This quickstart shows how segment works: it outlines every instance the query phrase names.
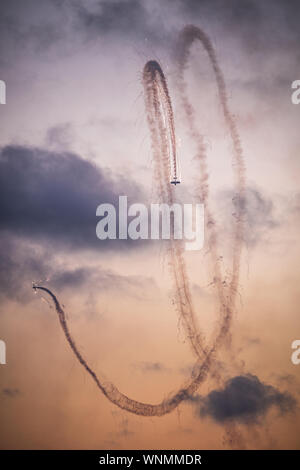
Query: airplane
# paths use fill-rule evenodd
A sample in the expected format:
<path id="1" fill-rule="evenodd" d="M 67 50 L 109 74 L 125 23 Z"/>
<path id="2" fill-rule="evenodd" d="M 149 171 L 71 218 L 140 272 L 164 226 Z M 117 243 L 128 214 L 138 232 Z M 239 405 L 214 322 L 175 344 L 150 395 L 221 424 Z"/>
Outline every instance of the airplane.
<path id="1" fill-rule="evenodd" d="M 176 177 L 174 177 L 170 182 L 170 183 L 175 185 L 176 186 L 178 184 L 180 184 L 180 180 Z"/>

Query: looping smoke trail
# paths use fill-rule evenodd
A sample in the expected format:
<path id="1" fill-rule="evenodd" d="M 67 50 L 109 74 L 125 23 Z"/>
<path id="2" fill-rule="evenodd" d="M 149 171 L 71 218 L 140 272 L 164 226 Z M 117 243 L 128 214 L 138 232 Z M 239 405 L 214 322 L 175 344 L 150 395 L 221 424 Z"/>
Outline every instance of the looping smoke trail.
<path id="1" fill-rule="evenodd" d="M 177 65 L 177 83 L 183 106 L 186 114 L 191 136 L 195 141 L 197 148 L 196 159 L 199 164 L 200 172 L 198 191 L 199 197 L 205 205 L 206 219 L 206 237 L 210 252 L 220 307 L 220 316 L 224 329 L 224 335 L 220 331 L 219 335 L 222 340 L 226 338 L 230 341 L 229 331 L 232 320 L 240 274 L 240 263 L 243 238 L 245 205 L 245 167 L 240 137 L 237 129 L 235 120 L 229 109 L 226 86 L 222 71 L 219 65 L 215 51 L 209 37 L 199 28 L 193 25 L 188 25 L 181 32 L 175 53 Z M 236 207 L 232 262 L 232 270 L 228 294 L 222 278 L 222 272 L 218 250 L 218 236 L 215 221 L 209 205 L 209 188 L 205 139 L 197 130 L 194 107 L 187 98 L 187 88 L 184 78 L 184 72 L 187 67 L 191 47 L 195 40 L 199 40 L 208 55 L 214 73 L 220 101 L 224 117 L 233 145 L 233 159 L 232 163 L 235 177 L 236 193 L 235 197 Z M 226 427 L 228 441 L 241 449 L 244 445 L 242 437 L 237 431 L 233 423 Z M 219 383 L 221 378 L 217 370 L 215 377 Z"/>
<path id="2" fill-rule="evenodd" d="M 221 319 L 228 313 L 230 319 L 234 309 L 239 280 L 240 262 L 243 238 L 245 205 L 245 166 L 240 138 L 234 118 L 229 109 L 228 98 L 225 81 L 212 44 L 208 36 L 199 28 L 193 25 L 188 25 L 182 30 L 176 47 L 175 56 L 177 64 L 177 83 L 184 109 L 186 114 L 191 135 L 197 146 L 196 159 L 199 163 L 200 171 L 200 177 L 198 189 L 200 199 L 205 204 L 206 218 L 206 231 L 207 241 L 211 254 L 215 280 L 219 298 Z M 191 47 L 195 40 L 199 40 L 207 53 L 214 73 L 221 105 L 225 121 L 228 128 L 233 145 L 233 168 L 236 184 L 236 206 L 234 237 L 233 247 L 231 280 L 229 284 L 229 291 L 227 296 L 222 280 L 222 273 L 218 251 L 218 240 L 216 223 L 209 206 L 209 190 L 207 164 L 206 147 L 203 136 L 197 130 L 194 108 L 187 98 L 186 85 L 184 78 L 184 72 L 187 67 Z"/>
<path id="3" fill-rule="evenodd" d="M 169 143 L 165 127 L 166 122 L 170 127 L 170 139 L 173 146 L 173 157 L 176 153 L 174 122 L 172 108 L 165 78 L 159 65 L 152 61 L 147 63 L 144 69 L 144 82 L 146 107 L 148 111 L 148 119 L 152 140 L 156 175 L 158 175 L 159 197 L 161 201 L 165 201 L 172 205 L 173 196 L 169 181 L 170 155 L 168 147 Z M 64 311 L 55 295 L 47 288 L 41 286 L 33 285 L 33 289 L 45 291 L 52 298 L 62 328 L 68 342 L 75 355 L 81 364 L 91 376 L 102 393 L 113 403 L 125 410 L 142 416 L 161 416 L 171 412 L 182 402 L 194 393 L 207 376 L 212 363 L 215 352 L 215 346 L 206 354 L 203 362 L 195 365 L 190 381 L 182 388 L 167 399 L 156 405 L 148 404 L 133 400 L 120 392 L 112 383 L 102 382 L 88 364 L 79 351 L 69 331 Z M 175 288 L 179 298 L 179 302 L 187 333 L 196 351 L 199 337 L 194 334 L 197 330 L 191 317 L 194 313 L 191 304 L 191 295 L 189 289 L 181 247 L 171 238 L 172 269 L 174 276 Z M 165 121 L 161 113 L 165 111 Z"/>
<path id="4" fill-rule="evenodd" d="M 176 144 L 174 119 L 171 101 L 165 76 L 158 62 L 151 60 L 146 63 L 143 73 L 143 80 L 145 99 L 145 104 L 151 137 L 154 161 L 154 181 L 157 185 L 158 191 L 158 198 L 161 203 L 167 203 L 169 207 L 173 205 L 174 201 L 174 189 L 169 183 L 171 162 L 170 151 L 170 146 L 172 151 L 172 164 L 175 159 L 174 167 L 177 167 L 176 160 Z M 203 342 L 205 337 L 200 332 L 197 323 L 190 290 L 188 277 L 183 254 L 183 244 L 180 240 L 175 240 L 172 233 L 169 248 L 169 254 L 171 273 L 173 280 L 176 299 L 180 317 L 182 318 L 185 332 L 191 343 L 193 350 L 200 359 L 204 354 Z M 171 146 L 168 136 L 171 136 Z"/>
<path id="5" fill-rule="evenodd" d="M 184 324 L 185 331 L 198 358 L 189 381 L 184 387 L 157 405 L 143 403 L 131 399 L 119 391 L 113 384 L 101 381 L 96 374 L 89 366 L 79 351 L 69 331 L 64 312 L 55 295 L 47 288 L 40 286 L 32 286 L 36 290 L 43 290 L 52 298 L 63 331 L 70 346 L 78 360 L 91 376 L 102 393 L 113 403 L 123 409 L 136 414 L 146 416 L 161 416 L 171 412 L 183 401 L 196 392 L 199 386 L 206 378 L 214 362 L 216 352 L 229 332 L 234 301 L 234 295 L 226 299 L 222 292 L 221 278 L 218 271 L 218 262 L 215 263 L 217 277 L 220 281 L 219 291 L 222 314 L 222 323 L 210 348 L 203 347 L 204 339 L 197 326 L 183 253 L 183 244 L 172 236 L 169 249 L 171 270 L 178 302 L 179 312 Z M 143 81 L 145 96 L 145 102 L 153 152 L 155 180 L 157 184 L 159 201 L 172 205 L 174 201 L 174 190 L 169 183 L 171 164 L 174 172 L 176 166 L 176 145 L 174 119 L 171 102 L 166 80 L 161 68 L 156 61 L 148 61 L 144 68 Z M 226 90 L 222 74 L 217 63 L 213 49 L 208 38 L 201 32 L 200 36 L 204 42 L 205 47 L 209 53 L 216 75 L 217 83 L 226 121 L 229 126 L 234 145 L 237 163 L 242 158 L 239 137 L 233 120 L 228 110 Z M 208 177 L 206 166 L 205 145 L 193 126 L 193 135 L 199 143 L 199 157 L 201 174 L 200 187 L 200 197 L 203 202 L 207 202 L 208 190 Z M 182 37 L 181 48 L 182 72 L 186 64 L 188 53 L 188 48 L 193 41 L 193 34 L 197 32 L 198 38 L 200 29 L 185 29 Z M 210 245 L 213 249 L 212 254 L 216 257 L 217 238 L 214 228 L 210 230 Z M 234 261 L 235 272 L 233 279 L 238 279 L 239 255 Z M 193 110 L 185 98 L 184 104 L 189 117 L 193 114 Z M 214 227 L 214 221 L 209 213 L 208 226 Z M 240 195 L 244 187 L 240 177 L 239 182 Z M 238 224 L 237 232 L 241 234 L 242 225 Z M 182 95 L 184 96 L 184 86 L 181 82 Z M 234 293 L 234 283 L 232 279 L 232 292 Z"/>
<path id="6" fill-rule="evenodd" d="M 196 391 L 199 385 L 206 377 L 211 366 L 213 359 L 214 350 L 212 349 L 199 369 L 196 377 L 192 378 L 189 383 L 167 399 L 156 405 L 148 404 L 134 400 L 121 393 L 111 382 L 101 382 L 97 375 L 89 366 L 77 348 L 76 344 L 70 333 L 67 323 L 64 311 L 61 306 L 56 296 L 47 288 L 34 285 L 32 289 L 46 292 L 52 299 L 63 331 L 70 346 L 78 360 L 85 369 L 91 376 L 102 393 L 113 403 L 122 409 L 135 414 L 145 416 L 161 416 L 169 413 L 175 409 L 181 402 L 187 399 Z"/>

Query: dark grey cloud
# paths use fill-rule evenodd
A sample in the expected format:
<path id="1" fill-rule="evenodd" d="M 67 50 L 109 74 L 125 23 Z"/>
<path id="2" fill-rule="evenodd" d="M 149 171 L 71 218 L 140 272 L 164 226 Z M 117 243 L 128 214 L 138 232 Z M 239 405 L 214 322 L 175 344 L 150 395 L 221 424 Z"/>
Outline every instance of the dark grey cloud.
<path id="1" fill-rule="evenodd" d="M 300 9 L 298 1 L 268 0 L 262 2 L 258 0 L 169 0 L 149 2 L 145 0 L 27 0 L 26 3 L 18 0 L 2 0 L 0 7 L 2 38 L 8 47 L 20 47 L 29 44 L 34 48 L 44 49 L 58 43 L 60 47 L 70 38 L 77 39 L 81 36 L 94 39 L 109 34 L 118 38 L 130 38 L 159 43 L 162 49 L 169 43 L 169 39 L 178 26 L 188 22 L 193 22 L 206 29 L 218 30 L 238 39 L 250 53 L 257 54 L 262 50 L 290 49 L 297 50 L 297 41 L 300 35 L 298 24 Z"/>
<path id="2" fill-rule="evenodd" d="M 33 246 L 17 238 L 1 235 L 0 240 L 1 247 L 0 254 L 0 297 L 12 299 L 23 302 L 30 301 L 33 297 L 32 283 L 39 283 L 49 287 L 57 292 L 68 290 L 84 289 L 90 293 L 116 292 L 123 295 L 143 301 L 149 301 L 155 294 L 157 298 L 158 289 L 154 279 L 146 276 L 122 275 L 101 266 L 101 257 L 97 267 L 83 267 L 70 269 L 56 259 L 53 251 L 41 246 Z"/>
<path id="3" fill-rule="evenodd" d="M 89 39 L 98 39 L 109 34 L 117 38 L 126 37 L 145 39 L 147 37 L 154 40 L 160 30 L 163 34 L 163 28 L 157 28 L 151 24 L 151 16 L 147 10 L 145 1 L 133 0 L 114 1 L 106 0 L 93 1 L 71 0 L 27 0 L 23 3 L 18 0 L 1 0 L 0 5 L 0 52 L 1 62 L 10 66 L 14 60 L 20 60 L 20 55 L 36 53 L 43 60 L 42 54 L 53 52 L 57 55 L 72 53 Z M 160 15 L 156 14 L 156 22 L 160 21 Z"/>
<path id="4" fill-rule="evenodd" d="M 118 39 L 123 38 L 137 41 L 137 47 L 141 46 L 146 43 L 149 43 L 164 49 L 170 45 L 171 37 L 174 33 L 173 22 L 174 15 L 179 14 L 177 5 L 169 1 L 159 2 L 148 2 L 144 0 L 100 0 L 89 4 L 83 0 L 79 0 L 70 4 L 75 14 L 75 21 L 83 35 L 89 39 L 95 39 L 109 35 Z"/>
<path id="5" fill-rule="evenodd" d="M 300 3 L 296 0 L 289 1 L 279 0 L 225 0 L 176 0 L 178 11 L 175 17 L 181 20 L 180 27 L 185 23 L 191 23 L 204 29 L 210 36 L 220 58 L 221 65 L 227 68 L 230 63 L 237 70 L 232 74 L 225 73 L 229 91 L 234 85 L 236 97 L 239 90 L 257 99 L 271 108 L 276 106 L 275 100 L 289 100 L 291 82 L 298 77 L 299 71 L 300 50 L 298 45 L 300 40 L 299 20 L 300 16 Z"/>
<path id="6" fill-rule="evenodd" d="M 65 20 L 64 12 L 57 2 L 50 0 L 26 0 L 26 2 L 21 2 L 18 0 L 2 0 L 0 3 L 0 42 L 1 62 L 6 62 L 11 66 L 11 62 L 28 52 L 41 53 L 56 46 L 60 42 L 60 48 L 66 37 L 65 25 L 68 23 Z"/>
<path id="7" fill-rule="evenodd" d="M 129 296 L 139 300 L 145 301 L 150 299 L 153 292 L 157 291 L 157 286 L 153 278 L 145 276 L 131 275 L 121 275 L 111 270 L 99 267 L 97 268 L 86 268 L 85 267 L 72 270 L 62 270 L 57 269 L 49 278 L 49 285 L 58 290 L 67 289 L 67 288 L 74 289 L 89 285 L 89 287 L 96 287 L 97 292 L 117 292 L 120 294 Z M 145 294 L 145 290 L 147 290 L 147 294 Z"/>
<path id="8" fill-rule="evenodd" d="M 138 0 L 130 0 L 112 1 L 105 0 L 94 3 L 92 8 L 86 2 L 78 1 L 76 2 L 74 7 L 82 27 L 92 35 L 98 35 L 110 32 L 115 32 L 121 35 L 130 33 L 130 32 L 147 34 L 148 26 L 148 16 L 146 8 L 146 4 Z"/>
<path id="9" fill-rule="evenodd" d="M 260 419 L 272 408 L 277 409 L 281 415 L 294 411 L 296 407 L 296 401 L 288 392 L 281 392 L 274 387 L 261 382 L 255 375 L 248 374 L 235 377 L 227 381 L 223 389 L 214 390 L 204 397 L 198 396 L 190 399 L 196 407 L 197 413 L 200 417 L 206 417 L 208 416 L 218 423 L 223 423 L 229 421 L 235 421 L 247 424 L 254 423 L 259 423 Z"/>
<path id="10" fill-rule="evenodd" d="M 157 289 L 155 282 L 147 276 L 125 276 L 101 267 L 101 253 L 145 246 L 138 241 L 122 240 L 100 241 L 96 236 L 96 225 L 99 219 L 96 215 L 96 208 L 101 203 L 112 203 L 117 209 L 119 195 L 128 195 L 128 202 L 143 202 L 144 196 L 143 191 L 129 176 L 112 174 L 109 170 L 100 168 L 74 154 L 63 152 L 52 152 L 42 149 L 8 146 L 0 150 L 0 237 L 1 241 L 0 256 L 0 295 L 17 300 L 28 300 L 32 297 L 31 282 L 47 284 L 56 291 L 64 289 L 74 289 L 85 286 L 92 290 L 96 285 L 98 293 L 105 290 L 117 291 L 138 299 L 148 300 L 151 293 Z M 83 267 L 71 270 L 57 260 L 57 255 L 62 252 L 66 254 L 84 249 L 95 250 L 99 258 L 98 268 Z"/>
<path id="11" fill-rule="evenodd" d="M 153 41 L 167 39 L 169 35 L 173 33 L 173 25 L 177 23 L 181 26 L 185 23 L 192 22 L 204 28 L 211 28 L 229 32 L 230 36 L 236 37 L 249 53 L 257 54 L 262 49 L 274 50 L 280 48 L 296 47 L 299 36 L 298 19 L 300 15 L 300 4 L 295 0 L 288 2 L 281 0 L 266 0 L 262 2 L 258 0 L 167 0 L 159 2 L 147 2 L 143 0 L 105 0 L 89 3 L 82 0 L 68 4 L 76 11 L 77 19 L 83 30 L 93 38 L 110 32 L 121 37 L 149 38 Z"/>
<path id="12" fill-rule="evenodd" d="M 256 23 L 261 17 L 262 10 L 261 3 L 257 0 L 242 0 L 244 1 L 237 0 L 177 0 L 178 5 L 180 5 L 181 10 L 194 15 L 200 15 L 206 13 L 206 15 L 214 11 L 215 15 L 218 19 L 222 17 L 224 22 L 230 21 Z"/>
<path id="13" fill-rule="evenodd" d="M 17 0 L 3 0 L 0 6 L 0 61 L 13 69 L 18 68 L 21 54 L 39 55 L 41 61 L 45 60 L 49 51 L 52 58 L 75 54 L 87 46 L 88 42 L 104 38 L 122 46 L 127 39 L 142 55 L 150 46 L 151 54 L 158 56 L 172 49 L 173 42 L 184 24 L 192 23 L 206 30 L 211 36 L 217 48 L 222 39 L 222 55 L 234 58 L 234 63 L 241 66 L 248 61 L 252 66 L 254 74 L 240 74 L 238 81 L 243 87 L 260 94 L 261 98 L 273 102 L 273 95 L 281 92 L 289 94 L 291 80 L 296 78 L 298 71 L 300 30 L 297 23 L 300 13 L 299 2 L 292 0 L 288 2 L 281 0 L 242 0 L 169 0 L 148 2 L 144 0 L 28 0 L 24 3 Z M 283 53 L 284 64 L 289 56 L 289 66 L 278 67 L 278 57 Z M 8 72 L 3 68 L 3 79 L 8 79 Z M 243 53 L 239 62 L 239 52 L 242 47 Z M 257 77 L 256 70 L 261 70 L 261 76 Z"/>
<path id="14" fill-rule="evenodd" d="M 101 250 L 106 248 L 115 249 L 121 246 L 139 246 L 138 240 L 132 244 L 130 240 L 114 240 L 100 241 L 96 236 L 96 225 L 100 218 L 96 216 L 96 207 L 102 203 L 112 203 L 117 209 L 119 195 L 128 195 L 128 202 L 143 202 L 144 196 L 142 189 L 129 176 L 121 175 L 114 175 L 107 169 L 102 169 L 74 154 L 53 152 L 41 149 L 16 146 L 9 146 L 2 148 L 0 155 L 0 209 L 1 213 L 0 228 L 2 232 L 10 233 L 14 236 L 27 237 L 33 240 L 47 240 L 51 246 L 57 248 L 61 247 L 74 249 L 91 248 Z"/>
<path id="15" fill-rule="evenodd" d="M 262 2 L 258 0 L 190 0 L 176 0 L 181 12 L 195 21 L 196 19 L 201 20 L 203 28 L 207 23 L 214 24 L 218 24 L 220 30 L 227 30 L 232 37 L 237 36 L 242 41 L 245 48 L 251 53 L 259 52 L 259 48 L 268 49 L 281 48 L 291 46 L 295 47 L 300 34 L 298 24 L 298 20 L 300 16 L 300 6 L 297 0 L 286 1 L 282 0 L 266 0 Z"/>

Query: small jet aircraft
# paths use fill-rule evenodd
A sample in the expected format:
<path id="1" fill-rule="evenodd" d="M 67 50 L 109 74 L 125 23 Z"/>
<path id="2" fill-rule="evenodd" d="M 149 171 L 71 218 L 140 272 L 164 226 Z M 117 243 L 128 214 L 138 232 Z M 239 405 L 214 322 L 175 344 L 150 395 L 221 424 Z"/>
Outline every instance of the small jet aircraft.
<path id="1" fill-rule="evenodd" d="M 175 185 L 176 186 L 178 184 L 180 184 L 180 180 L 176 177 L 174 177 L 170 182 L 170 183 Z"/>

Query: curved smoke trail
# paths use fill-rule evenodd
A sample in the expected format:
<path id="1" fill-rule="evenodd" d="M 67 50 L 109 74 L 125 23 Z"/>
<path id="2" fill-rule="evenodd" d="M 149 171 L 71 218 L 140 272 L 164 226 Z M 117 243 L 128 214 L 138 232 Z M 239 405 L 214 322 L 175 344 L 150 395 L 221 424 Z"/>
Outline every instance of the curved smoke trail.
<path id="1" fill-rule="evenodd" d="M 102 393 L 113 403 L 122 409 L 135 414 L 145 416 L 161 416 L 169 413 L 175 409 L 181 402 L 189 398 L 197 389 L 200 384 L 206 377 L 212 364 L 214 351 L 213 349 L 207 354 L 205 359 L 201 365 L 196 377 L 191 379 L 187 385 L 171 396 L 167 399 L 156 405 L 140 402 L 132 399 L 121 393 L 112 383 L 101 381 L 96 374 L 90 367 L 79 351 L 74 340 L 71 335 L 68 327 L 64 311 L 61 306 L 56 296 L 47 288 L 33 285 L 33 289 L 46 292 L 52 298 L 63 331 L 70 346 L 78 360 L 85 369 L 91 376 Z"/>
<path id="2" fill-rule="evenodd" d="M 203 202 L 205 209 L 206 231 L 206 237 L 211 257 L 215 283 L 219 299 L 220 311 L 220 320 L 223 325 L 219 334 L 221 341 L 226 337 L 230 340 L 229 332 L 235 305 L 240 273 L 240 263 L 243 239 L 245 203 L 245 167 L 240 137 L 236 125 L 234 118 L 229 109 L 227 92 L 224 77 L 218 62 L 216 54 L 209 37 L 199 27 L 189 25 L 184 28 L 180 34 L 175 53 L 177 65 L 177 84 L 187 119 L 191 136 L 195 140 L 197 148 L 196 159 L 199 165 L 200 177 L 197 189 L 199 198 Z M 223 114 L 233 145 L 233 166 L 235 178 L 236 193 L 234 199 L 236 207 L 235 219 L 234 238 L 232 249 L 232 269 L 228 292 L 223 280 L 218 251 L 218 239 L 216 225 L 209 203 L 209 188 L 205 139 L 198 131 L 196 124 L 194 107 L 189 101 L 187 95 L 187 87 L 184 77 L 184 71 L 187 69 L 191 46 L 198 39 L 208 55 L 214 73 Z M 243 438 L 236 429 L 234 423 L 226 425 L 227 439 L 231 445 L 235 444 L 239 449 L 244 447 Z M 216 382 L 220 383 L 221 379 L 220 374 L 216 370 L 215 375 Z"/>
<path id="3" fill-rule="evenodd" d="M 186 114 L 191 135 L 197 146 L 196 160 L 198 161 L 200 169 L 200 178 L 198 188 L 199 199 L 205 204 L 206 236 L 212 259 L 214 274 L 214 279 L 217 288 L 220 304 L 220 312 L 221 318 L 227 317 L 230 323 L 232 317 L 239 283 L 240 263 L 243 239 L 245 204 L 245 167 L 240 137 L 237 128 L 234 118 L 229 109 L 225 80 L 214 49 L 209 37 L 199 28 L 193 25 L 187 25 L 180 34 L 176 49 L 175 56 L 177 64 L 177 83 L 184 109 Z M 229 286 L 228 295 L 226 295 L 218 253 L 218 240 L 216 223 L 209 206 L 209 191 L 206 149 L 203 135 L 198 132 L 195 119 L 195 111 L 193 105 L 188 101 L 186 90 L 187 86 L 183 75 L 187 67 L 191 46 L 198 39 L 207 53 L 214 73 L 221 105 L 225 121 L 229 131 L 233 146 L 233 168 L 235 177 L 236 193 L 234 198 L 236 207 L 234 237 L 233 247 L 231 280 Z"/>
<path id="4" fill-rule="evenodd" d="M 167 203 L 169 207 L 175 203 L 174 190 L 169 181 L 170 167 L 173 163 L 175 157 L 175 168 L 176 166 L 176 147 L 174 119 L 171 101 L 165 76 L 158 62 L 151 60 L 146 63 L 143 72 L 143 81 L 145 100 L 145 105 L 151 137 L 154 165 L 154 181 L 157 186 L 159 203 Z M 170 269 L 174 285 L 176 304 L 186 333 L 197 356 L 202 358 L 204 351 L 202 345 L 204 338 L 200 332 L 197 323 L 190 290 L 188 277 L 183 254 L 184 250 L 182 241 L 175 240 L 172 233 L 169 248 Z M 170 145 L 168 137 L 170 134 L 171 138 L 171 147 L 173 159 L 170 158 Z"/>
<path id="5" fill-rule="evenodd" d="M 174 122 L 171 103 L 165 78 L 159 65 L 153 61 L 147 63 L 144 69 L 144 80 L 146 107 L 149 112 L 148 117 L 154 155 L 155 171 L 159 184 L 159 200 L 173 204 L 173 194 L 169 182 L 170 156 L 168 146 L 168 137 L 165 126 L 166 122 L 170 127 L 170 136 L 173 136 L 173 143 L 175 143 L 175 137 Z M 193 394 L 205 379 L 213 362 L 214 348 L 211 349 L 210 353 L 205 355 L 205 359 L 200 366 L 194 369 L 190 381 L 183 387 L 167 399 L 156 405 L 148 404 L 133 400 L 123 394 L 111 383 L 101 381 L 97 375 L 90 367 L 79 351 L 69 331 L 64 311 L 57 298 L 48 288 L 34 285 L 34 289 L 46 292 L 52 298 L 62 328 L 67 340 L 77 359 L 93 379 L 100 390 L 110 401 L 126 411 L 145 416 L 161 416 L 171 412 L 183 401 Z M 171 245 L 174 279 L 182 315 L 185 320 L 187 334 L 195 348 L 197 343 L 195 336 L 196 326 L 190 325 L 191 321 L 191 298 L 186 275 L 183 271 L 184 263 L 182 256 L 182 248 L 171 238 Z M 165 118 L 161 115 L 165 112 Z"/>
<path id="6" fill-rule="evenodd" d="M 171 237 L 170 244 L 170 262 L 180 315 L 183 320 L 185 331 L 198 358 L 189 382 L 177 392 L 157 405 L 148 404 L 133 400 L 120 392 L 113 384 L 101 381 L 96 374 L 89 366 L 79 351 L 69 331 L 64 312 L 56 296 L 47 288 L 40 286 L 32 286 L 36 290 L 45 291 L 53 300 L 60 323 L 68 342 L 76 357 L 93 379 L 98 387 L 110 401 L 123 409 L 136 414 L 146 416 L 161 416 L 171 412 L 183 401 L 195 393 L 199 386 L 206 378 L 213 364 L 216 352 L 229 332 L 234 301 L 235 286 L 238 280 L 239 256 L 234 257 L 234 274 L 231 283 L 231 295 L 226 300 L 222 291 L 221 275 L 219 290 L 222 313 L 222 322 L 218 332 L 210 348 L 203 347 L 204 336 L 198 330 L 183 254 L 182 242 Z M 171 206 L 174 202 L 174 191 L 169 182 L 171 166 L 176 169 L 176 144 L 173 111 L 165 77 L 159 64 L 154 61 L 148 61 L 144 68 L 143 79 L 146 107 L 154 160 L 154 170 L 158 188 L 158 195 L 161 202 L 166 202 Z M 223 77 L 217 62 L 209 39 L 201 32 L 205 39 L 204 44 L 210 56 L 216 75 L 217 83 L 226 121 L 229 126 L 234 143 L 237 162 L 242 158 L 238 145 L 238 136 L 234 122 L 228 110 L 226 90 Z M 207 202 L 208 196 L 208 178 L 206 168 L 205 147 L 194 127 L 193 136 L 201 143 L 199 155 L 201 174 L 200 195 L 203 202 Z M 180 58 L 184 70 L 187 60 L 189 48 L 194 39 L 190 29 L 186 28 L 181 38 Z M 209 217 L 207 223 L 209 230 L 210 245 L 213 257 L 217 255 L 217 238 L 212 217 L 209 211 Z M 189 111 L 188 117 L 191 117 L 192 108 L 186 99 L 184 108 Z M 239 223 L 237 233 L 241 234 L 243 224 Z M 181 85 L 182 96 L 184 96 L 184 88 L 182 80 Z M 241 195 L 243 188 L 242 183 L 238 194 Z M 199 30 L 195 28 L 194 33 L 199 36 Z M 215 264 L 218 275 L 218 263 Z M 236 234 L 236 247 L 238 238 Z"/>

